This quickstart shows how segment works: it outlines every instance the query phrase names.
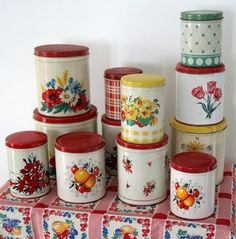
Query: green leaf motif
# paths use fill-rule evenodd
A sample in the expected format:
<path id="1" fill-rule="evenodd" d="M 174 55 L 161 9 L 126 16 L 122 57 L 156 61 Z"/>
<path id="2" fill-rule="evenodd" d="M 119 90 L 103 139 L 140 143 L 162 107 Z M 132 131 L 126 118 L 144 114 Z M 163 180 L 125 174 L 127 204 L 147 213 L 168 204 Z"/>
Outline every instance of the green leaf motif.
<path id="1" fill-rule="evenodd" d="M 139 120 L 137 121 L 146 126 L 150 123 L 150 122 L 152 119 L 152 117 L 147 118 L 145 119 L 140 117 L 139 116 L 137 120 Z"/>
<path id="2" fill-rule="evenodd" d="M 201 102 L 196 103 L 199 104 L 200 104 L 205 112 L 208 113 L 208 112 L 207 108 L 205 104 Z"/>
<path id="3" fill-rule="evenodd" d="M 135 120 L 126 120 L 127 125 L 131 126 L 135 125 Z"/>
<path id="4" fill-rule="evenodd" d="M 68 224 L 72 224 L 73 223 L 72 220 L 70 220 L 66 219 L 66 223 Z"/>
<path id="5" fill-rule="evenodd" d="M 177 235 L 181 235 L 182 236 L 187 234 L 187 230 L 184 230 L 180 229 L 179 228 L 178 233 Z"/>

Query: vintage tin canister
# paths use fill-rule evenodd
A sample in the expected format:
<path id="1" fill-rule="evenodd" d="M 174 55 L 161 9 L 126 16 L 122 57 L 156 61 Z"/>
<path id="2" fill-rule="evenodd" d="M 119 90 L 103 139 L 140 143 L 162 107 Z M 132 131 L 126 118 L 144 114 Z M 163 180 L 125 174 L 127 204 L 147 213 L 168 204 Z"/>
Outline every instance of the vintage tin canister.
<path id="1" fill-rule="evenodd" d="M 225 118 L 222 122 L 214 125 L 202 126 L 196 126 L 184 124 L 180 122 L 173 118 L 171 121 L 172 132 L 171 143 L 171 154 L 172 156 L 176 154 L 181 152 L 196 151 L 207 153 L 212 155 L 216 158 L 217 162 L 216 177 L 216 185 L 220 184 L 223 180 L 224 169 L 225 155 L 225 144 L 226 128 L 227 126 Z"/>
<path id="2" fill-rule="evenodd" d="M 57 183 L 58 197 L 65 201 L 75 203 L 86 203 L 98 200 L 104 196 L 106 192 L 105 187 L 105 141 L 99 134 L 90 132 L 77 132 L 73 133 L 70 133 L 59 136 L 55 141 L 55 149 L 56 167 Z"/>
<path id="3" fill-rule="evenodd" d="M 216 160 L 213 156 L 205 153 L 197 152 L 186 152 L 177 154 L 172 158 L 171 163 L 170 203 L 170 209 L 172 213 L 179 217 L 187 219 L 201 219 L 206 218 L 210 216 L 214 213 L 215 199 L 215 182 Z"/>
<path id="4" fill-rule="evenodd" d="M 88 60 L 89 52 L 89 48 L 85 46 L 65 44 L 53 44 L 51 45 L 44 45 L 36 47 L 34 51 L 36 66 L 36 74 L 38 89 L 38 109 L 40 114 L 56 117 L 72 116 L 82 114 L 90 110 L 89 75 L 89 64 Z"/>
<path id="5" fill-rule="evenodd" d="M 142 70 L 138 68 L 130 67 L 114 67 L 116 68 L 112 68 L 106 69 L 104 72 L 105 86 L 105 107 L 106 117 L 107 117 L 114 120 L 121 120 L 120 99 L 120 80 L 122 76 L 130 74 L 135 74 L 142 73 Z"/>
<path id="6" fill-rule="evenodd" d="M 102 125 L 102 131 L 103 137 L 105 140 L 105 149 L 106 169 L 106 173 L 110 174 L 111 175 L 117 175 L 117 154 L 116 137 L 120 131 L 121 127 L 121 122 L 118 120 L 112 120 L 106 117 L 106 114 L 103 114 L 101 119 Z"/>
<path id="7" fill-rule="evenodd" d="M 49 167 L 50 177 L 54 179 L 56 175 L 55 166 L 55 159 L 54 142 L 57 137 L 62 134 L 73 132 L 82 132 L 80 131 L 89 132 L 97 132 L 97 108 L 93 105 L 91 105 L 91 109 L 86 113 L 81 115 L 62 117 L 52 117 L 43 115 L 39 113 L 37 109 L 34 110 L 33 115 L 35 125 L 35 129 L 43 132 L 47 134 L 48 138 L 48 147 Z"/>
<path id="8" fill-rule="evenodd" d="M 223 12 L 219 11 L 211 10 L 196 10 L 192 11 L 187 11 L 181 12 L 181 60 L 182 64 L 192 67 L 210 67 L 219 65 L 221 63 L 222 43 L 222 26 Z"/>
<path id="9" fill-rule="evenodd" d="M 187 124 L 198 125 L 207 125 L 214 124 L 218 123 L 223 120 L 224 112 L 224 74 L 225 68 L 223 64 L 215 67 L 203 68 L 198 68 L 186 67 L 179 63 L 178 63 L 176 67 L 176 110 L 175 114 L 177 120 Z"/>
<path id="10" fill-rule="evenodd" d="M 121 138 L 128 142 L 140 144 L 147 144 L 159 142 L 163 140 L 164 134 L 164 93 L 165 79 L 162 75 L 148 74 L 133 74 L 121 77 Z"/>
<path id="11" fill-rule="evenodd" d="M 47 135 L 41 132 L 35 131 L 20 131 L 12 134 L 6 137 L 5 143 L 7 148 L 7 154 L 9 170 L 10 182 L 10 191 L 13 196 L 21 198 L 33 198 L 42 196 L 49 192 L 50 188 L 49 183 L 48 159 L 47 154 Z"/>
<path id="12" fill-rule="evenodd" d="M 121 134 L 118 134 L 117 138 L 118 160 L 118 197 L 123 201 L 130 204 L 135 205 L 149 205 L 161 202 L 165 199 L 167 195 L 168 177 L 168 163 L 167 152 L 168 138 L 166 134 L 162 141 L 157 143 L 147 144 L 138 144 L 130 143 L 125 141 L 121 138 Z"/>

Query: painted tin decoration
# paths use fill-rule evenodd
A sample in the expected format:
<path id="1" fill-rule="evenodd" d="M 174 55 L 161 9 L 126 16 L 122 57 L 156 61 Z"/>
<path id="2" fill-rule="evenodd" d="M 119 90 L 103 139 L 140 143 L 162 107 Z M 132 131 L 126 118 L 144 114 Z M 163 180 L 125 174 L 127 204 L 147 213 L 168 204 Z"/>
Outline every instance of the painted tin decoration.
<path id="1" fill-rule="evenodd" d="M 123 76 L 121 80 L 121 135 L 122 139 L 128 142 L 140 144 L 147 144 L 159 142 L 163 140 L 164 134 L 164 93 L 165 79 L 162 75 L 146 74 L 133 74 L 131 75 Z"/>
<path id="2" fill-rule="evenodd" d="M 47 135 L 41 132 L 35 131 L 20 131 L 12 134 L 6 137 L 5 143 L 7 148 L 7 156 L 9 169 L 10 183 L 10 191 L 13 196 L 21 198 L 33 198 L 42 196 L 49 192 L 50 188 L 49 183 L 48 158 L 47 157 Z"/>
<path id="3" fill-rule="evenodd" d="M 102 198 L 106 194 L 105 185 L 105 141 L 99 134 L 90 132 L 73 132 L 75 133 L 70 133 L 59 136 L 55 141 L 56 174 L 57 178 L 57 183 L 58 197 L 65 201 L 75 203 L 88 203 Z"/>
<path id="4" fill-rule="evenodd" d="M 187 152 L 191 151 L 208 153 L 215 157 L 217 161 L 216 178 L 216 185 L 220 184 L 223 180 L 224 173 L 225 151 L 225 146 L 226 128 L 227 126 L 225 118 L 222 122 L 214 125 L 202 126 L 196 126 L 184 124 L 180 122 L 173 118 L 171 121 L 172 132 L 171 153 L 172 156 L 178 153 L 183 152 Z"/>
<path id="5" fill-rule="evenodd" d="M 222 26 L 223 12 L 219 11 L 211 10 L 196 10 L 192 11 L 187 11 L 181 12 L 181 60 L 182 64 L 192 67 L 210 67 L 219 65 L 221 63 L 222 43 Z"/>
<path id="6" fill-rule="evenodd" d="M 54 140 L 60 135 L 67 133 L 74 132 L 79 132 L 83 131 L 88 132 L 97 132 L 97 108 L 93 105 L 91 105 L 91 109 L 86 113 L 81 115 L 62 117 L 56 117 L 46 116 L 39 113 L 37 108 L 34 110 L 33 115 L 36 130 L 41 131 L 47 134 L 48 138 L 48 150 L 49 166 L 50 178 L 56 178 L 55 161 Z"/>
<path id="7" fill-rule="evenodd" d="M 207 125 L 214 124 L 218 123 L 223 120 L 224 110 L 224 74 L 225 68 L 223 64 L 216 67 L 202 68 L 194 68 L 186 67 L 179 63 L 178 63 L 176 67 L 176 119 L 182 122 L 187 124 L 198 125 Z"/>
<path id="8" fill-rule="evenodd" d="M 119 121 L 112 120 L 106 117 L 106 114 L 103 114 L 101 119 L 102 123 L 102 131 L 103 137 L 105 140 L 105 149 L 106 169 L 106 173 L 110 174 L 111 175 L 117 175 L 117 154 L 116 137 L 120 131 L 121 127 L 121 122 Z"/>
<path id="9" fill-rule="evenodd" d="M 36 47 L 34 51 L 36 66 L 36 75 L 38 87 L 38 109 L 40 114 L 56 117 L 72 116 L 82 114 L 90 110 L 89 76 L 89 61 L 88 63 L 89 47 L 84 46 L 65 44 L 53 44 L 51 45 L 44 45 Z"/>
<path id="10" fill-rule="evenodd" d="M 187 219 L 201 219 L 206 218 L 210 216 L 214 213 L 215 199 L 215 183 L 216 163 L 216 159 L 211 155 L 205 153 L 197 152 L 185 152 L 177 154 L 172 158 L 171 163 L 170 203 L 170 209 L 172 213 L 179 217 Z"/>
<path id="11" fill-rule="evenodd" d="M 117 138 L 118 156 L 118 197 L 126 203 L 134 205 L 150 205 L 161 202 L 165 199 L 167 195 L 168 177 L 168 163 L 167 154 L 168 138 L 166 134 L 161 142 L 149 144 L 138 144 L 130 143 L 125 141 L 121 138 L 121 134 L 118 134 Z"/>
<path id="12" fill-rule="evenodd" d="M 112 68 L 106 69 L 104 72 L 105 86 L 105 107 L 106 117 L 107 117 L 114 120 L 121 120 L 120 99 L 120 80 L 122 76 L 130 74 L 135 74 L 142 73 L 142 70 L 138 68 L 130 67 L 115 67 L 117 68 Z"/>

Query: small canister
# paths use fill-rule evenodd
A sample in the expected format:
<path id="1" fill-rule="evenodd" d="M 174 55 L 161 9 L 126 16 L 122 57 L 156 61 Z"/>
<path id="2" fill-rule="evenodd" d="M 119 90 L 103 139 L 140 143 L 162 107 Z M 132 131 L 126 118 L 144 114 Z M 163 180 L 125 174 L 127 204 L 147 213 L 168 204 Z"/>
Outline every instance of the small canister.
<path id="1" fill-rule="evenodd" d="M 111 175 L 117 175 L 117 154 L 116 137 L 120 131 L 121 127 L 121 122 L 117 120 L 112 120 L 106 117 L 106 114 L 103 114 L 101 121 L 102 121 L 102 133 L 105 140 L 105 149 L 106 169 L 106 173 L 110 174 Z"/>
<path id="2" fill-rule="evenodd" d="M 196 68 L 186 67 L 179 63 L 178 63 L 176 67 L 176 119 L 182 122 L 187 124 L 198 125 L 206 125 L 215 124 L 223 120 L 224 112 L 224 74 L 225 68 L 223 64 L 215 67 L 203 68 Z"/>
<path id="3" fill-rule="evenodd" d="M 62 134 L 73 132 L 79 132 L 83 131 L 90 132 L 97 132 L 97 108 L 93 105 L 91 105 L 91 109 L 86 113 L 81 115 L 62 117 L 52 117 L 43 115 L 39 113 L 37 109 L 34 110 L 33 115 L 34 120 L 35 124 L 35 129 L 43 132 L 47 134 L 48 138 L 48 147 L 49 167 L 50 177 L 54 179 L 56 175 L 55 166 L 55 159 L 54 142 L 57 137 Z"/>
<path id="4" fill-rule="evenodd" d="M 183 152 L 195 151 L 202 152 L 210 154 L 215 157 L 217 161 L 216 178 L 216 185 L 220 184 L 223 180 L 224 171 L 225 151 L 225 144 L 226 128 L 227 126 L 225 118 L 222 122 L 214 125 L 202 126 L 196 126 L 184 124 L 180 122 L 173 118 L 171 121 L 172 132 L 171 145 L 171 154 L 172 156 L 178 153 Z"/>
<path id="5" fill-rule="evenodd" d="M 138 68 L 130 67 L 118 67 L 114 68 L 110 68 L 106 70 L 105 70 L 104 74 L 105 84 L 105 105 L 106 117 L 107 117 L 114 120 L 121 120 L 120 101 L 120 80 L 122 76 L 130 74 L 135 74 L 142 73 L 142 70 Z"/>
<path id="6" fill-rule="evenodd" d="M 55 141 L 56 174 L 57 178 L 57 183 L 58 197 L 65 201 L 75 203 L 88 203 L 102 198 L 106 194 L 105 183 L 105 141 L 99 134 L 90 132 L 76 132 L 74 133 L 70 133 L 59 136 Z"/>
<path id="7" fill-rule="evenodd" d="M 192 67 L 210 67 L 219 65 L 221 63 L 222 43 L 222 26 L 223 12 L 219 11 L 211 10 L 196 10 L 192 11 L 187 11 L 181 12 L 181 60 L 182 64 Z"/>
<path id="8" fill-rule="evenodd" d="M 157 203 L 159 203 L 165 199 L 167 195 L 168 177 L 168 161 L 167 154 L 168 138 L 166 134 L 161 142 L 150 144 L 135 144 L 124 141 L 121 137 L 121 134 L 118 134 L 117 138 L 118 156 L 118 197 L 126 203 L 134 205 L 151 205 Z"/>
<path id="9" fill-rule="evenodd" d="M 206 218 L 210 216 L 214 213 L 215 199 L 215 179 L 216 159 L 212 156 L 208 154 L 204 153 L 196 152 L 186 152 L 177 154 L 172 158 L 171 163 L 171 172 L 170 195 L 170 209 L 172 213 L 179 217 L 187 219 L 201 219 Z"/>
<path id="10" fill-rule="evenodd" d="M 41 132 L 35 131 L 20 131 L 12 134 L 6 137 L 5 143 L 7 147 L 7 154 L 9 170 L 10 182 L 10 191 L 12 195 L 21 198 L 33 198 L 42 196 L 49 192 L 50 188 L 49 183 L 48 159 L 47 154 L 47 135 Z"/>
<path id="11" fill-rule="evenodd" d="M 164 91 L 165 79 L 162 75 L 146 74 L 134 74 L 130 75 L 124 76 L 121 79 L 121 138 L 128 142 L 139 144 L 147 144 L 159 142 L 163 140 L 164 134 Z"/>
<path id="12" fill-rule="evenodd" d="M 65 44 L 53 44 L 51 45 L 44 45 L 36 47 L 34 51 L 36 66 L 36 74 L 38 89 L 38 109 L 40 114 L 56 117 L 80 115 L 90 110 L 89 76 L 89 61 L 88 63 L 89 47 L 84 46 Z"/>

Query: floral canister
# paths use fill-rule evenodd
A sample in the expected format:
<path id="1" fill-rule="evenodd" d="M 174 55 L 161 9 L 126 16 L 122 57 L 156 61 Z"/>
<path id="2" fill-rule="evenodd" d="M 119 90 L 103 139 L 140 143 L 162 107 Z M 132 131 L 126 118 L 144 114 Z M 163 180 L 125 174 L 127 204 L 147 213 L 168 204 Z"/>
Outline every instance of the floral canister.
<path id="1" fill-rule="evenodd" d="M 114 120 L 121 120 L 120 101 L 120 80 L 122 76 L 130 74 L 135 74 L 142 73 L 142 70 L 138 68 L 130 67 L 114 67 L 116 68 L 112 68 L 106 69 L 104 72 L 105 86 L 105 105 L 106 117 L 107 117 Z"/>
<path id="2" fill-rule="evenodd" d="M 121 138 L 128 142 L 139 144 L 147 144 L 159 142 L 163 140 L 164 134 L 164 87 L 166 82 L 164 77 L 160 75 L 150 74 L 132 74 L 121 77 Z"/>
<path id="3" fill-rule="evenodd" d="M 38 109 L 34 109 L 33 116 L 35 125 L 35 129 L 43 132 L 47 134 L 48 138 L 48 149 L 49 167 L 50 177 L 54 179 L 56 175 L 55 164 L 55 159 L 54 142 L 57 137 L 62 134 L 73 132 L 83 131 L 92 132 L 97 132 L 97 108 L 93 105 L 91 105 L 91 109 L 86 113 L 81 115 L 62 117 L 56 117 L 46 116 L 39 113 Z"/>
<path id="4" fill-rule="evenodd" d="M 215 157 L 217 161 L 216 178 L 216 185 L 220 184 L 223 180 L 224 169 L 225 153 L 225 144 L 226 128 L 227 126 L 225 118 L 222 122 L 214 125 L 202 126 L 196 126 L 184 124 L 180 122 L 173 118 L 171 121 L 172 132 L 171 153 L 172 156 L 178 153 L 182 152 L 197 151 L 206 153 L 210 154 Z"/>
<path id="5" fill-rule="evenodd" d="M 50 188 L 49 183 L 48 159 L 47 154 L 47 135 L 41 132 L 37 131 L 21 131 L 12 134 L 6 137 L 5 143 L 7 148 L 7 154 L 9 170 L 10 182 L 10 191 L 13 196 L 21 198 L 33 198 L 42 196 L 49 192 Z"/>
<path id="6" fill-rule="evenodd" d="M 187 11 L 181 12 L 181 60 L 182 64 L 192 67 L 210 67 L 219 65 L 221 63 L 222 41 L 222 26 L 223 12 L 214 10 L 195 10 L 193 11 Z"/>
<path id="7" fill-rule="evenodd" d="M 165 199 L 167 195 L 168 177 L 168 165 L 167 152 L 168 138 L 165 134 L 162 141 L 157 143 L 147 144 L 136 144 L 125 141 L 121 138 L 121 134 L 118 134 L 117 138 L 118 156 L 118 197 L 126 203 L 134 205 L 150 205 L 161 202 Z"/>
<path id="8" fill-rule="evenodd" d="M 179 217 L 187 219 L 201 219 L 206 218 L 210 216 L 214 213 L 215 199 L 215 182 L 216 160 L 213 156 L 205 153 L 197 152 L 186 152 L 177 154 L 172 158 L 171 163 L 170 203 L 170 209 L 172 213 Z"/>
<path id="9" fill-rule="evenodd" d="M 34 51 L 36 66 L 36 74 L 38 89 L 38 109 L 40 114 L 56 117 L 72 116 L 82 114 L 89 111 L 90 105 L 89 80 L 89 63 L 88 65 L 89 48 L 85 46 L 65 44 L 53 44 L 49 45 L 44 45 L 36 47 Z"/>
<path id="10" fill-rule="evenodd" d="M 90 132 L 73 132 L 75 133 L 70 133 L 59 136 L 55 141 L 55 149 L 56 169 L 57 183 L 58 197 L 65 201 L 75 203 L 88 203 L 102 198 L 106 194 L 105 183 L 105 141 L 99 134 Z"/>
<path id="11" fill-rule="evenodd" d="M 120 131 L 121 127 L 121 122 L 117 120 L 112 120 L 106 117 L 106 114 L 103 114 L 102 117 L 101 122 L 102 120 L 102 133 L 105 140 L 105 149 L 106 169 L 106 173 L 110 174 L 111 175 L 117 175 L 117 154 L 116 137 Z"/>
<path id="12" fill-rule="evenodd" d="M 215 124 L 223 120 L 224 110 L 224 74 L 225 68 L 223 64 L 215 67 L 203 68 L 199 68 L 185 67 L 179 62 L 176 67 L 176 119 L 182 122 L 187 124 L 198 125 L 206 125 Z"/>

